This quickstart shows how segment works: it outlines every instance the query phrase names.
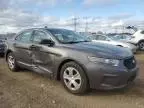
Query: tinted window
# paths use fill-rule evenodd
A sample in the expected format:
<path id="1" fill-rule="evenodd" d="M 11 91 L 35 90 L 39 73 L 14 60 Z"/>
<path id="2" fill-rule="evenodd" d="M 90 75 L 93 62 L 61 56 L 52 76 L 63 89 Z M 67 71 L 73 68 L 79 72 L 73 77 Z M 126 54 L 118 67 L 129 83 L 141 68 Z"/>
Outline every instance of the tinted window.
<path id="1" fill-rule="evenodd" d="M 91 40 L 98 40 L 99 35 L 98 37 L 98 35 L 94 35 L 90 37 L 93 39 Z"/>
<path id="2" fill-rule="evenodd" d="M 28 31 L 21 33 L 16 39 L 16 40 L 21 42 L 28 43 L 31 41 L 32 31 Z"/>
<path id="3" fill-rule="evenodd" d="M 123 39 L 123 36 L 121 35 L 117 35 L 119 36 L 112 36 L 111 39 L 114 40 L 118 40 Z"/>
<path id="4" fill-rule="evenodd" d="M 122 39 L 126 39 L 128 37 L 124 35 L 123 34 Z"/>
<path id="5" fill-rule="evenodd" d="M 104 36 L 100 36 L 99 35 L 98 40 L 105 40 L 108 39 Z"/>
<path id="6" fill-rule="evenodd" d="M 123 36 L 117 36 L 117 39 L 123 39 Z"/>
<path id="7" fill-rule="evenodd" d="M 35 31 L 34 34 L 33 42 L 36 43 L 40 43 L 42 41 L 40 40 L 47 39 L 51 39 L 51 37 L 44 32 L 40 31 Z"/>

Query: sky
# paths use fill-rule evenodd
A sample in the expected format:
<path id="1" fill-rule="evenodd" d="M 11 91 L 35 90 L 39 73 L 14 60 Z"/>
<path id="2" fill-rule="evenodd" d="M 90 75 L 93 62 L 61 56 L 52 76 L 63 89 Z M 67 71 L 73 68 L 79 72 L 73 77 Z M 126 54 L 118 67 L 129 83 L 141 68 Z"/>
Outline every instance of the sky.
<path id="1" fill-rule="evenodd" d="M 120 28 L 129 25 L 137 26 L 143 28 L 144 20 L 144 0 L 0 0 L 0 33 L 15 32 L 17 32 L 21 30 L 26 28 L 37 27 L 42 27 L 46 26 L 51 27 L 59 27 L 63 28 L 74 29 L 73 18 L 77 18 L 77 31 L 85 31 L 86 23 L 87 21 L 88 25 L 88 31 L 94 31 L 92 32 L 99 31 L 110 32 L 114 32 L 116 28 Z"/>

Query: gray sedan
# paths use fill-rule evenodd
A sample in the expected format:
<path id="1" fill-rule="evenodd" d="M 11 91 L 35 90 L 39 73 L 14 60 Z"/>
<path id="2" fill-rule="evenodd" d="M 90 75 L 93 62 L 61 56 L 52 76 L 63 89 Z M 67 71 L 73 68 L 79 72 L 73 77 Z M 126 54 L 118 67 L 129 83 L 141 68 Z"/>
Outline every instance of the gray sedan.
<path id="1" fill-rule="evenodd" d="M 18 69 L 25 68 L 37 72 L 41 74 L 47 75 L 54 79 L 59 80 L 63 83 L 64 87 L 70 92 L 74 94 L 81 94 L 86 92 L 89 88 L 98 89 L 103 89 L 107 90 L 114 89 L 123 88 L 129 84 L 129 82 L 133 82 L 137 75 L 138 68 L 137 67 L 136 61 L 133 54 L 130 50 L 115 46 L 96 43 L 92 43 L 82 36 L 79 35 L 72 31 L 63 29 L 38 28 L 36 29 L 30 29 L 23 31 L 17 35 L 14 39 L 7 41 L 6 60 L 8 64 L 9 69 L 14 72 L 20 70 Z"/>

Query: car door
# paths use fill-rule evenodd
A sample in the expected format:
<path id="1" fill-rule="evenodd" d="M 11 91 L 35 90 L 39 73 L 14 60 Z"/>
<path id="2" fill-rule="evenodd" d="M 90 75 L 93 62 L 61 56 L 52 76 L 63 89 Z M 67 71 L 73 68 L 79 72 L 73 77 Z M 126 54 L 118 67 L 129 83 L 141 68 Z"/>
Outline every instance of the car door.
<path id="1" fill-rule="evenodd" d="M 28 30 L 23 32 L 17 36 L 13 45 L 14 46 L 15 54 L 16 58 L 18 63 L 23 66 L 27 66 L 30 67 L 31 65 L 31 52 L 30 47 L 32 44 L 32 39 L 31 41 L 32 37 L 32 32 L 34 31 L 30 30 Z"/>
<path id="2" fill-rule="evenodd" d="M 52 52 L 54 48 L 53 47 L 49 47 L 45 45 L 42 45 L 40 44 L 41 40 L 46 39 L 52 39 L 50 35 L 47 33 L 43 31 L 35 30 L 33 36 L 33 46 L 32 44 L 33 48 L 31 49 L 32 51 L 32 62 L 34 67 L 37 72 L 46 73 L 52 73 L 53 66 L 54 60 L 54 56 Z"/>

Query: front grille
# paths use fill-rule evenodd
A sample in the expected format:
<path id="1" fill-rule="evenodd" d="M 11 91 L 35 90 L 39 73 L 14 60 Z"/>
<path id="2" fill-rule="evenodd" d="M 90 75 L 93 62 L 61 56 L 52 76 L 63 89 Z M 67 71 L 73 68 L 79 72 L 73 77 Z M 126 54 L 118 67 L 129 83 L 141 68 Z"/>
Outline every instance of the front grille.
<path id="1" fill-rule="evenodd" d="M 132 69 L 136 67 L 136 61 L 134 57 L 129 58 L 124 60 L 124 64 L 128 69 Z"/>

